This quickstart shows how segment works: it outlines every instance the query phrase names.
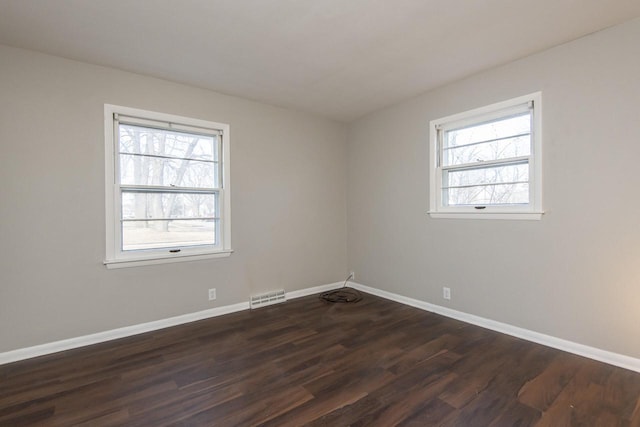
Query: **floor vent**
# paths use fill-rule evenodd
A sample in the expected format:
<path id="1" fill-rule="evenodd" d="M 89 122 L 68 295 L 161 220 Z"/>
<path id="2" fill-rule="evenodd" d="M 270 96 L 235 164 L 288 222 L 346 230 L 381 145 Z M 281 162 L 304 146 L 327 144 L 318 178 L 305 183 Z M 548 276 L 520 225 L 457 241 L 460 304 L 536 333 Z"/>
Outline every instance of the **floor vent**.
<path id="1" fill-rule="evenodd" d="M 285 292 L 283 288 L 282 290 L 278 290 L 269 292 L 262 294 L 251 296 L 250 306 L 252 309 L 262 307 L 279 303 L 287 301 L 286 300 Z"/>

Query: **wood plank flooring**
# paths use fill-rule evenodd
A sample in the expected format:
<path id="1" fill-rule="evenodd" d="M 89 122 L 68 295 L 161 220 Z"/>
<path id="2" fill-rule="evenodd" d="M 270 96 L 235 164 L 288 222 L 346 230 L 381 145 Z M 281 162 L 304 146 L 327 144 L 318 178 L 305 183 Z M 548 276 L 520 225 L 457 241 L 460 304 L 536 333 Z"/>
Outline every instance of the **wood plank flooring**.
<path id="1" fill-rule="evenodd" d="M 359 304 L 329 304 L 313 296 L 253 311 L 246 311 L 70 351 L 0 366 L 0 426 L 168 426 L 301 426 L 617 426 L 640 427 L 640 374 L 617 368 L 429 313 L 366 294 Z"/>

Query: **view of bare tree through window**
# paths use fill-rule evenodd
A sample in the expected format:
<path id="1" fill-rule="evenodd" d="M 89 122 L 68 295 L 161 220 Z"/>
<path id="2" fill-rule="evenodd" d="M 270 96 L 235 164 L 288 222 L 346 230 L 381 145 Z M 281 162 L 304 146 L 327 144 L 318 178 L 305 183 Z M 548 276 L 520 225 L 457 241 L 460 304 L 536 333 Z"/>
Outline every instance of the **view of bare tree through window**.
<path id="1" fill-rule="evenodd" d="M 174 131 L 119 123 L 119 173 L 121 189 L 122 224 L 122 250 L 134 250 L 193 245 L 215 245 L 219 220 L 219 193 L 220 181 L 218 136 Z"/>
<path id="2" fill-rule="evenodd" d="M 461 128 L 444 131 L 442 154 L 443 184 L 443 204 L 447 206 L 457 206 L 504 205 L 527 204 L 529 200 L 529 157 L 531 153 L 531 113 L 527 112 Z"/>

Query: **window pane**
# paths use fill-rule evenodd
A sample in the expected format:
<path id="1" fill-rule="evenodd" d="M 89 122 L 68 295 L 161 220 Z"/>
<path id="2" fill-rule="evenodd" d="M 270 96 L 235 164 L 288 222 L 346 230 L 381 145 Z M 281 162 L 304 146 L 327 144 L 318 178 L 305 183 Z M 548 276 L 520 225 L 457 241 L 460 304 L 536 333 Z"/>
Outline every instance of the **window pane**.
<path id="1" fill-rule="evenodd" d="M 449 187 L 475 185 L 493 184 L 500 183 L 520 182 L 529 180 L 529 165 L 526 163 L 510 165 L 458 170 L 444 171 L 443 180 L 443 187 Z"/>
<path id="2" fill-rule="evenodd" d="M 162 193 L 158 193 L 154 192 L 150 193 L 131 191 L 123 191 L 122 196 L 122 217 L 124 220 L 133 219 L 204 218 L 218 217 L 218 194 Z"/>
<path id="3" fill-rule="evenodd" d="M 218 140 L 217 136 L 200 135 L 124 124 L 119 125 L 119 140 L 120 152 L 124 153 L 154 155 L 201 160 L 218 161 Z"/>
<path id="4" fill-rule="evenodd" d="M 120 183 L 124 185 L 139 185 L 205 188 L 219 188 L 218 175 L 218 163 L 188 160 L 170 159 L 124 154 L 120 154 Z"/>
<path id="5" fill-rule="evenodd" d="M 503 138 L 507 138 L 523 134 L 529 134 L 531 131 L 531 116 L 530 111 L 522 114 L 474 125 L 445 132 L 444 148 L 448 148 L 471 144 Z"/>
<path id="6" fill-rule="evenodd" d="M 444 166 L 478 163 L 484 161 L 499 160 L 523 156 L 529 156 L 531 152 L 530 141 L 530 135 L 527 135 L 518 137 L 498 140 L 484 143 L 455 147 L 444 151 Z"/>
<path id="7" fill-rule="evenodd" d="M 122 222 L 122 250 L 127 251 L 148 249 L 180 247 L 200 245 L 217 245 L 216 239 L 218 224 L 218 220 L 177 220 L 163 221 L 159 220 L 145 221 L 125 221 Z"/>
<path id="8" fill-rule="evenodd" d="M 452 188 L 443 190 L 443 201 L 445 201 L 445 205 L 452 206 L 462 206 L 466 205 L 475 206 L 500 205 L 529 204 L 529 183 L 522 183 L 520 184 L 503 184 L 474 187 Z"/>

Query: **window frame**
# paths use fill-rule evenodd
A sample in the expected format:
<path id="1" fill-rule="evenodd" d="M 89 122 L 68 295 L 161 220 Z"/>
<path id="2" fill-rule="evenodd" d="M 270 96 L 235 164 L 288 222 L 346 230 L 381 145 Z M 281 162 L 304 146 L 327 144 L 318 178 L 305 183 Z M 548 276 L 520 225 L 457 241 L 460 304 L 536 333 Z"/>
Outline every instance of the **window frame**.
<path id="1" fill-rule="evenodd" d="M 105 199 L 106 233 L 106 255 L 104 263 L 108 268 L 118 268 L 226 257 L 232 253 L 231 244 L 230 164 L 230 130 L 227 124 L 122 106 L 104 104 L 105 155 Z M 122 220 L 121 197 L 121 187 L 132 187 L 119 184 L 119 137 L 117 116 L 127 116 L 126 124 L 133 122 L 137 125 L 163 129 L 217 135 L 220 139 L 219 165 L 220 169 L 218 195 L 219 211 L 218 242 L 214 245 L 203 245 L 123 251 L 121 243 L 122 233 L 120 224 Z M 177 247 L 180 252 L 174 252 Z"/>
<path id="2" fill-rule="evenodd" d="M 429 134 L 429 174 L 430 204 L 428 214 L 433 218 L 484 219 L 540 220 L 544 212 L 542 208 L 542 96 L 541 92 L 537 92 L 430 121 Z M 528 157 L 529 173 L 529 204 L 505 206 L 493 205 L 487 205 L 480 209 L 473 206 L 443 206 L 442 195 L 443 169 L 441 165 L 442 145 L 442 134 L 447 130 L 478 124 L 503 117 L 507 117 L 525 105 L 530 105 L 532 115 L 530 144 L 532 148 Z M 495 162 L 494 165 L 506 164 L 510 161 L 506 158 L 504 162 Z"/>

